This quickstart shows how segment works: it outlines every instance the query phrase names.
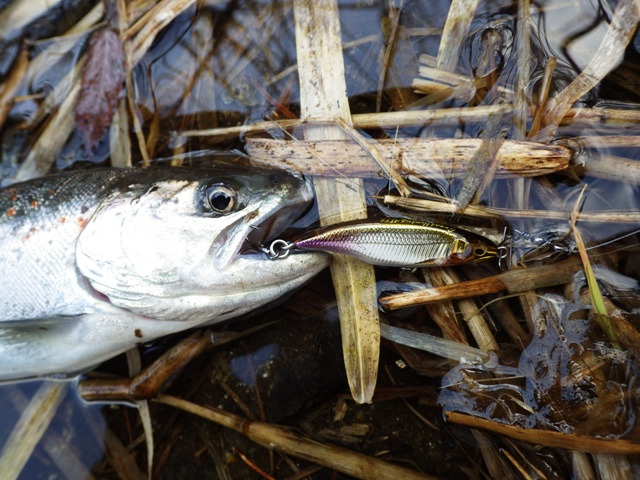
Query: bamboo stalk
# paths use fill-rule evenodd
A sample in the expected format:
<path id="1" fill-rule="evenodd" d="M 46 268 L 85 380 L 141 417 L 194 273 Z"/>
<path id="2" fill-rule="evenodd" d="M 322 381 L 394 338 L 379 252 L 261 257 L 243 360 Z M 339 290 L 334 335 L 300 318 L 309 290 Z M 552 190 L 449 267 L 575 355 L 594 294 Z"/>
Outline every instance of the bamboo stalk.
<path id="1" fill-rule="evenodd" d="M 575 256 L 558 263 L 534 267 L 515 269 L 481 279 L 471 280 L 440 287 L 427 288 L 410 292 L 392 295 L 380 298 L 379 302 L 383 308 L 393 310 L 415 305 L 420 305 L 438 301 L 465 298 L 505 291 L 511 294 L 516 294 L 539 288 L 543 288 L 567 283 L 582 266 L 580 259 Z"/>
<path id="2" fill-rule="evenodd" d="M 297 434 L 292 431 L 281 426 L 257 421 L 250 421 L 219 409 L 203 407 L 181 399 L 167 395 L 161 395 L 157 401 L 199 416 L 242 434 L 251 440 L 268 449 L 275 449 L 281 452 L 319 464 L 357 478 L 376 480 L 417 479 L 428 480 L 437 478 L 432 476 L 342 448 L 320 443 Z"/>
<path id="3" fill-rule="evenodd" d="M 460 212 L 460 214 L 477 218 L 493 219 L 512 218 L 525 218 L 570 221 L 570 212 L 543 210 L 517 210 L 475 205 L 471 205 Z M 413 198 L 408 198 L 386 195 L 382 199 L 387 204 L 418 211 L 428 212 L 432 214 L 451 214 L 456 213 L 456 206 L 450 203 L 439 202 L 425 199 Z M 640 211 L 620 211 L 610 210 L 608 211 L 579 213 L 577 219 L 581 222 L 614 223 L 640 223 Z"/>
<path id="4" fill-rule="evenodd" d="M 518 440 L 554 448 L 559 448 L 581 452 L 635 455 L 640 453 L 640 443 L 623 439 L 613 440 L 552 431 L 546 431 L 538 429 L 529 429 L 508 425 L 469 415 L 456 412 L 445 412 L 445 417 L 447 421 L 461 425 L 465 425 L 472 428 L 478 428 L 490 431 Z"/>
<path id="5" fill-rule="evenodd" d="M 294 0 L 294 14 L 301 97 L 301 115 L 304 120 L 322 117 L 351 124 L 344 72 L 338 8 L 336 0 L 325 0 L 318 2 L 310 0 Z M 345 365 L 350 388 L 354 399 L 360 403 L 370 402 L 375 388 L 378 367 L 380 335 L 376 296 L 375 278 L 373 268 L 351 257 L 337 255 L 333 257 L 331 268 L 340 318 Z M 321 223 L 328 224 L 359 218 L 366 218 L 366 207 L 362 180 L 351 180 L 348 184 L 326 179 L 314 179 L 314 183 Z M 309 140 L 319 140 L 321 144 L 326 141 L 346 138 L 346 133 L 336 126 L 313 126 L 305 130 L 305 138 Z"/>
<path id="6" fill-rule="evenodd" d="M 380 177 L 381 170 L 366 151 L 357 143 L 342 140 L 324 141 L 291 141 L 265 138 L 247 138 L 246 150 L 256 163 L 272 166 L 299 170 L 306 174 L 337 177 Z M 378 140 L 370 143 L 382 154 L 383 160 L 389 169 L 404 176 L 413 175 L 448 178 L 463 175 L 469 167 L 471 157 L 481 149 L 482 139 L 451 139 L 399 138 Z M 569 166 L 570 151 L 563 147 L 527 142 L 504 141 L 497 154 L 499 165 L 496 177 L 501 178 L 519 176 L 537 176 L 559 171 Z"/>

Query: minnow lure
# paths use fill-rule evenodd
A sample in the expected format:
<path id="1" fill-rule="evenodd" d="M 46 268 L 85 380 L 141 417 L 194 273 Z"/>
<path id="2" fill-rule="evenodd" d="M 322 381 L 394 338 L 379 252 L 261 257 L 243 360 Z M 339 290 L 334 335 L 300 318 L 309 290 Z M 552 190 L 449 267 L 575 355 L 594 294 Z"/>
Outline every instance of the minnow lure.
<path id="1" fill-rule="evenodd" d="M 479 235 L 438 224 L 402 219 L 383 219 L 375 222 L 364 220 L 333 225 L 313 231 L 292 242 L 279 239 L 272 242 L 267 252 L 272 259 L 285 257 L 293 250 L 312 250 L 329 252 L 353 256 L 371 265 L 401 267 L 444 266 L 475 263 L 498 257 L 498 248 L 493 242 Z"/>

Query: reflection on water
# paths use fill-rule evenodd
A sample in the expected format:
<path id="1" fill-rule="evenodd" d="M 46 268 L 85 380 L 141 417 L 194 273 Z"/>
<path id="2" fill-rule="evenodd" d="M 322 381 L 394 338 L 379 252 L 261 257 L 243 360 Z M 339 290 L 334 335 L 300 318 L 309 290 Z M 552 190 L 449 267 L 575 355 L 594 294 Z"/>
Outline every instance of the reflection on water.
<path id="1" fill-rule="evenodd" d="M 460 477 L 480 464 L 476 440 L 468 432 L 442 423 L 436 403 L 442 372 L 447 371 L 439 401 L 447 408 L 517 425 L 606 436 L 637 438 L 637 356 L 615 349 L 582 303 L 580 277 L 562 298 L 560 288 L 538 299 L 534 311 L 511 299 L 483 310 L 502 349 L 488 365 L 452 367 L 449 361 L 385 343 L 379 381 L 381 399 L 370 406 L 355 407 L 339 395 L 347 391 L 329 278 L 325 277 L 292 297 L 283 307 L 263 317 L 279 321 L 257 335 L 198 360 L 176 379 L 172 391 L 202 404 L 220 406 L 248 417 L 293 425 L 318 440 L 334 442 L 446 477 Z M 248 125 L 263 120 L 298 118 L 300 109 L 293 8 L 290 1 L 247 1 L 195 3 L 165 28 L 133 71 L 133 104 L 142 129 L 142 141 L 152 158 L 205 149 L 243 149 L 243 135 L 183 136 L 183 131 Z M 347 89 L 352 114 L 480 107 L 514 102 L 521 50 L 517 37 L 517 3 L 511 1 L 481 2 L 447 83 L 438 78 L 437 57 L 450 2 L 420 0 L 392 2 L 350 0 L 339 2 Z M 578 208 L 584 215 L 611 210 L 639 211 L 638 122 L 598 122 L 577 121 L 562 127 L 553 142 L 572 148 L 572 169 L 521 184 L 511 179 L 494 180 L 477 202 L 491 207 L 570 213 L 585 183 L 589 185 Z M 558 57 L 549 92 L 551 97 L 564 89 L 590 61 L 609 24 L 614 8 L 608 1 L 555 1 L 533 4 L 531 11 L 531 58 L 527 90 L 532 108 L 539 103 L 548 58 Z M 124 406 L 87 406 L 69 392 L 46 436 L 25 467 L 21 479 L 65 476 L 64 469 L 51 460 L 47 437 L 68 446 L 67 457 L 100 478 L 116 478 L 103 445 L 105 412 L 110 427 L 144 467 L 141 429 L 135 412 Z M 260 465 L 269 465 L 269 454 L 241 437 L 152 405 L 156 446 L 156 478 L 212 475 L 222 464 L 238 478 L 247 478 L 248 466 L 226 456 L 234 447 L 250 453 Z M 43 102 L 83 54 L 87 34 L 31 44 L 33 57 L 45 51 L 47 68 L 25 77 L 1 133 L 0 175 L 10 179 L 41 133 L 49 112 Z M 606 294 L 632 326 L 637 326 L 637 235 L 631 235 L 601 260 L 613 274 L 595 268 Z M 640 35 L 636 33 L 623 63 L 596 88 L 577 100 L 576 106 L 636 111 L 640 102 Z M 58 6 L 23 29 L 1 30 L 0 75 L 6 76 L 23 43 L 63 33 L 98 2 L 61 2 L 76 6 L 61 16 Z M 418 124 L 370 128 L 364 133 L 373 139 L 403 137 L 478 138 L 492 126 L 487 120 L 452 117 Z M 567 219 L 509 217 L 498 223 L 404 211 L 422 219 L 473 223 L 501 230 L 505 223 L 549 244 L 564 241 L 570 230 Z M 0 443 L 6 439 L 37 383 L 0 386 Z M 56 155 L 56 167 L 107 161 L 111 146 L 108 132 L 94 153 L 86 152 L 76 131 Z M 415 308 L 386 318 L 411 323 L 417 329 L 442 335 L 431 320 L 444 310 L 462 324 L 457 305 L 451 304 Z M 637 230 L 638 220 L 580 223 L 587 244 L 596 245 Z M 411 178 L 409 183 L 416 197 L 457 196 L 463 181 L 444 172 L 436 179 Z M 376 272 L 382 289 L 408 290 L 425 276 L 383 268 Z M 570 462 L 563 452 L 545 451 L 545 471 L 567 479 L 571 474 Z M 512 343 L 500 319 L 510 317 L 534 338 L 529 346 Z M 379 178 L 366 180 L 369 206 L 382 205 L 377 195 L 395 191 Z M 496 132 L 507 132 L 507 139 L 520 138 L 511 111 L 496 120 Z M 523 241 L 514 246 L 514 259 L 540 255 L 541 246 Z M 470 279 L 496 272 L 488 266 L 459 271 Z M 277 465 L 282 478 L 297 468 Z M 58 92 L 57 106 L 68 93 L 70 85 Z M 312 478 L 334 478 L 326 471 L 313 473 Z M 286 139 L 289 134 L 275 128 L 270 134 Z M 383 206 L 386 214 L 399 215 L 398 210 Z M 437 430 L 422 421 L 427 413 Z M 140 161 L 137 147 L 132 147 L 135 163 Z"/>

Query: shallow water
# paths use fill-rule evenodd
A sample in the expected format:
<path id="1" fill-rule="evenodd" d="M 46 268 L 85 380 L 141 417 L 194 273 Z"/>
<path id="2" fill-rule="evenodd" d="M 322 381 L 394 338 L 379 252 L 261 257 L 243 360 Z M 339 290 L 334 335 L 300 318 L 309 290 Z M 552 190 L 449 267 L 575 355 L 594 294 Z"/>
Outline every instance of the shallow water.
<path id="1" fill-rule="evenodd" d="M 461 477 L 482 463 L 476 440 L 465 428 L 444 424 L 436 399 L 444 373 L 444 385 L 469 377 L 464 368 L 453 370 L 454 363 L 384 341 L 379 386 L 391 399 L 360 407 L 347 402 L 342 417 L 338 414 L 348 390 L 341 361 L 339 330 L 328 274 L 291 297 L 281 308 L 250 321 L 279 320 L 275 327 L 206 355 L 182 373 L 170 390 L 173 394 L 261 419 L 294 426 L 317 439 L 341 445 L 445 477 Z M 210 2 L 198 10 L 192 6 L 165 28 L 133 71 L 136 110 L 150 156 L 168 158 L 175 154 L 206 149 L 244 149 L 244 134 L 213 137 L 183 136 L 183 131 L 248 125 L 261 120 L 297 117 L 300 113 L 293 8 L 289 1 Z M 522 48 L 517 41 L 517 2 L 480 2 L 458 59 L 456 74 L 483 80 L 485 87 L 442 98 L 413 91 L 420 55 L 436 56 L 449 7 L 449 1 L 380 2 L 365 0 L 339 2 L 347 88 L 351 114 L 392 111 L 496 105 L 513 96 Z M 591 379 L 563 390 L 557 384 L 570 379 L 572 364 L 589 362 L 570 347 L 578 344 L 592 355 L 615 357 L 607 340 L 591 321 L 579 320 L 582 330 L 566 336 L 558 329 L 541 332 L 535 316 L 513 298 L 506 306 L 534 339 L 530 346 L 515 344 L 496 319 L 499 311 L 489 307 L 484 312 L 502 349 L 498 363 L 473 370 L 480 376 L 519 376 L 523 382 L 496 387 L 497 395 L 520 396 L 519 407 L 505 406 L 499 415 L 470 387 L 461 393 L 449 389 L 440 399 L 446 406 L 495 419 L 590 434 L 638 436 L 635 356 L 613 359 L 602 378 Z M 553 141 L 565 141 L 573 151 L 572 169 L 535 180 L 494 179 L 477 203 L 496 207 L 571 212 L 585 183 L 589 186 L 580 205 L 581 213 L 618 210 L 638 213 L 640 176 L 633 162 L 640 159 L 637 138 L 626 143 L 592 147 L 592 137 L 640 135 L 638 122 L 576 122 L 561 128 Z M 616 5 L 580 0 L 539 2 L 531 7 L 531 58 L 528 94 L 535 105 L 548 57 L 558 58 L 550 93 L 559 93 L 587 65 L 601 41 Z M 238 478 L 260 478 L 230 451 L 235 446 L 268 471 L 270 454 L 239 436 L 161 407 L 153 406 L 157 478 L 216 478 L 216 467 Z M 117 478 L 103 444 L 107 424 L 135 453 L 136 462 L 144 472 L 145 447 L 134 445 L 142 431 L 135 409 L 123 406 L 87 406 L 74 394 L 72 384 L 48 432 L 70 448 L 61 456 L 76 459 L 97 478 Z M 54 47 L 52 66 L 16 90 L 23 100 L 14 105 L 0 137 L 2 178 L 10 179 L 43 129 L 38 112 L 43 100 L 77 60 L 85 47 L 86 34 L 61 55 Z M 576 106 L 639 110 L 640 37 L 637 32 L 625 54 L 625 61 L 596 88 L 578 100 Z M 401 137 L 480 138 L 492 122 L 448 119 L 418 125 L 372 128 L 363 133 L 374 139 Z M 531 236 L 560 242 L 570 229 L 568 220 L 506 218 L 499 222 L 402 211 L 415 218 L 485 226 L 500 232 L 505 224 Z M 0 387 L 0 444 L 8 437 L 25 401 L 38 387 L 25 383 Z M 55 169 L 108 161 L 110 144 L 108 133 L 93 153 L 85 152 L 80 135 L 75 131 L 55 158 Z M 602 244 L 639 228 L 639 220 L 578 223 L 588 245 Z M 51 461 L 52 454 L 41 444 L 30 459 L 19 478 L 65 478 L 69 471 Z M 623 250 L 599 260 L 634 281 L 640 277 L 635 255 L 637 234 L 615 245 Z M 542 449 L 529 460 L 535 467 L 557 478 L 571 478 L 571 457 L 559 450 Z M 463 180 L 443 171 L 441 176 L 413 182 L 418 197 L 428 189 L 453 199 L 463 191 Z M 387 319 L 441 335 L 425 308 L 387 313 Z M 553 245 L 522 241 L 514 245 L 513 260 L 539 258 L 553 262 L 565 252 L 552 252 Z M 637 289 L 612 288 L 607 291 L 614 304 L 629 314 L 631 323 L 637 326 Z M 422 275 L 380 268 L 376 278 L 404 283 L 425 281 Z M 510 114 L 493 120 L 496 135 L 503 131 L 507 139 L 522 138 Z M 602 419 L 594 399 L 604 384 L 625 394 L 607 397 L 610 415 Z M 32 40 L 65 32 L 36 22 L 19 37 Z M 564 346 L 543 376 L 535 359 L 559 345 Z M 395 191 L 380 178 L 366 180 L 368 197 Z M 498 271 L 494 265 L 459 270 L 463 277 L 473 278 Z M 630 169 L 613 171 L 593 166 L 613 160 L 631 160 Z M 291 476 L 294 469 L 276 454 L 276 478 Z M 381 87 L 385 47 L 394 30 L 394 46 Z M 142 356 L 148 362 L 176 339 L 169 339 Z M 103 369 L 125 375 L 124 360 L 116 359 Z M 141 161 L 137 140 L 131 133 L 134 165 Z M 310 478 L 335 478 L 327 469 L 312 473 Z M 372 197 L 369 206 L 398 214 Z M 565 301 L 571 310 L 578 287 L 573 286 Z M 491 437 L 491 446 L 508 448 L 502 438 Z M 0 58 L 0 75 L 8 71 L 10 62 Z M 34 46 L 34 54 L 57 42 Z M 573 418 L 563 413 L 580 405 Z M 18 45 L 13 31 L 6 44 Z M 243 320 L 226 328 L 242 330 Z M 279 129 L 268 134 L 287 138 Z M 81 2 L 86 12 L 93 2 Z M 524 404 L 534 412 L 517 410 Z M 229 390 L 243 400 L 235 402 Z M 426 416 L 438 429 L 426 425 Z"/>

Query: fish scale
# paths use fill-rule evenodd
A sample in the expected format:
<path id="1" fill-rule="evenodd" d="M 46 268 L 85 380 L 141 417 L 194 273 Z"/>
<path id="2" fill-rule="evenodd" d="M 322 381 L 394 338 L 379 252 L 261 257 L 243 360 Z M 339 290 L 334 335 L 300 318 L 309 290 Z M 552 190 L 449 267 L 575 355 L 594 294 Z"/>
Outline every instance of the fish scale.
<path id="1" fill-rule="evenodd" d="M 78 171 L 69 175 L 48 177 L 27 182 L 17 187 L 10 187 L 0 191 L 0 268 L 2 272 L 13 272 L 0 276 L 0 319 L 5 321 L 29 318 L 40 318 L 52 311 L 59 311 L 69 315 L 75 315 L 84 311 L 86 291 L 77 288 L 78 276 L 75 264 L 75 252 L 69 248 L 93 213 L 108 184 L 123 174 L 109 169 L 87 172 Z M 33 278 L 56 278 L 56 282 L 34 282 Z"/>

